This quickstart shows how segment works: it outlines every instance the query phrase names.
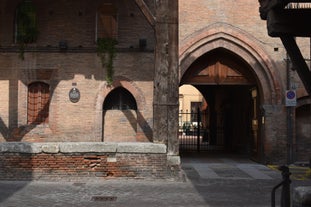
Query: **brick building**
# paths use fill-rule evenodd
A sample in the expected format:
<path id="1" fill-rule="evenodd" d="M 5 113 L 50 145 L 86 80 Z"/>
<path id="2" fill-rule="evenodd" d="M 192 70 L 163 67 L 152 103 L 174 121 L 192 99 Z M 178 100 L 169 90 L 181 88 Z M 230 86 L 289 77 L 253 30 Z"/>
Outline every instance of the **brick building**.
<path id="1" fill-rule="evenodd" d="M 143 12 L 147 11 L 156 15 L 154 1 L 112 1 L 100 0 L 90 1 L 80 0 L 58 1 L 24 0 L 9 1 L 5 0 L 0 2 L 1 13 L 0 44 L 1 96 L 0 100 L 1 132 L 1 178 L 21 178 L 51 177 L 64 174 L 80 177 L 87 175 L 103 177 L 115 176 L 138 177 L 163 177 L 168 175 L 170 162 L 178 163 L 178 157 L 172 152 L 167 159 L 169 150 L 164 141 L 153 138 L 153 104 L 155 55 L 154 57 L 155 38 L 153 26 Z M 113 75 L 108 69 L 109 55 L 115 55 L 113 61 Z M 165 26 L 164 20 L 159 25 Z M 161 2 L 157 7 L 163 7 Z M 102 60 L 106 54 L 106 60 Z"/>
<path id="2" fill-rule="evenodd" d="M 287 57 L 286 51 L 279 38 L 271 38 L 267 33 L 266 22 L 258 18 L 259 3 L 251 0 L 244 1 L 211 1 L 193 0 L 191 1 L 179 1 L 179 38 L 180 84 L 192 84 L 202 93 L 209 105 L 208 113 L 210 136 L 210 142 L 215 145 L 221 144 L 227 149 L 248 154 L 254 159 L 266 163 L 274 162 L 281 163 L 300 161 L 308 161 L 310 157 L 310 131 L 311 117 L 310 98 Z M 300 47 L 306 61 L 310 66 L 310 38 L 296 38 L 297 42 Z M 286 90 L 296 91 L 297 103 L 296 107 L 286 107 Z"/>
<path id="3" fill-rule="evenodd" d="M 210 140 L 211 144 L 224 144 L 231 150 L 246 153 L 255 160 L 265 163 L 305 160 L 310 156 L 311 101 L 293 70 L 289 70 L 288 77 L 286 70 L 290 65 L 286 60 L 286 52 L 279 40 L 268 37 L 264 22 L 259 18 L 257 2 L 251 0 L 227 1 L 165 1 L 83 0 L 1 0 L 0 5 L 0 81 L 1 87 L 0 106 L 1 178 L 21 177 L 26 179 L 48 177 L 61 175 L 106 177 L 113 176 L 148 177 L 166 177 L 175 173 L 179 163 L 178 148 L 178 85 L 189 84 L 195 86 L 209 103 Z M 118 40 L 114 48 L 109 48 L 107 53 L 116 51 L 113 61 L 113 73 L 102 62 L 98 39 Z M 298 101 L 296 108 L 285 108 L 284 103 L 287 85 L 296 89 Z M 309 42 L 298 39 L 299 43 L 306 45 L 304 55 L 309 60 Z M 220 131 L 228 133 L 220 141 Z M 178 5 L 179 25 L 175 19 Z M 230 129 L 224 127 L 225 123 L 231 123 Z M 25 23 L 25 14 L 31 23 Z"/>

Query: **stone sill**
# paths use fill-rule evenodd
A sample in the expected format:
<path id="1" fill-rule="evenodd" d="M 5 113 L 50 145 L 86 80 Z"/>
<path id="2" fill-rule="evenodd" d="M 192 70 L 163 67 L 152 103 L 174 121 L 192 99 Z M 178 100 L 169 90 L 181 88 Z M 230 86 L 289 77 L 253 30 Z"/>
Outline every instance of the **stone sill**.
<path id="1" fill-rule="evenodd" d="M 0 144 L 0 153 L 26 153 L 30 154 L 49 153 L 51 154 L 64 153 L 114 153 L 151 154 L 167 154 L 167 148 L 165 144 L 160 144 L 140 142 L 126 142 L 119 143 L 115 142 L 47 142 L 41 143 L 19 142 L 4 142 Z"/>

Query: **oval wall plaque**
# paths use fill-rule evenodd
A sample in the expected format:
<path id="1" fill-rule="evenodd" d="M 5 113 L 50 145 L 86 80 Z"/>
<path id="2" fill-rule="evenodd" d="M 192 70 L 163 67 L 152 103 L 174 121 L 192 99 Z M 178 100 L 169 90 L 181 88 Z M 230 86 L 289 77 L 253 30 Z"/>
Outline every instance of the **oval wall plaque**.
<path id="1" fill-rule="evenodd" d="M 80 97 L 80 91 L 76 88 L 72 88 L 69 92 L 69 98 L 71 102 L 76 103 L 79 101 Z"/>

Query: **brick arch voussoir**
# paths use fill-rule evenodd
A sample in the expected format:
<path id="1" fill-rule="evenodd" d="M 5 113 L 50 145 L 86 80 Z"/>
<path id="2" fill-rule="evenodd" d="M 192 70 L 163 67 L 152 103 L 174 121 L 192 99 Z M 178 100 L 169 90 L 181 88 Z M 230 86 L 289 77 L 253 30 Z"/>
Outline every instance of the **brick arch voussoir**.
<path id="1" fill-rule="evenodd" d="M 280 74 L 275 69 L 276 67 L 268 55 L 259 44 L 256 39 L 246 32 L 229 24 L 221 23 L 216 23 L 200 30 L 186 38 L 181 44 L 179 52 L 179 67 L 180 79 L 192 63 L 200 56 L 218 48 L 223 48 L 229 50 L 238 55 L 247 62 L 249 63 L 254 72 L 257 76 L 258 83 L 260 87 L 259 90 L 263 93 L 262 102 L 266 104 L 282 104 L 282 96 L 281 92 L 283 87 Z"/>

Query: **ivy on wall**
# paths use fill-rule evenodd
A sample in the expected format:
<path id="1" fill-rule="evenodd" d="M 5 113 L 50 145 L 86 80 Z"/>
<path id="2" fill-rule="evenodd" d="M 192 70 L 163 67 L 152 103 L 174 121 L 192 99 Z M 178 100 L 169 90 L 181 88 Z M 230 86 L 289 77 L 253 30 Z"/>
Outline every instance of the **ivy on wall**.
<path id="1" fill-rule="evenodd" d="M 116 39 L 112 38 L 98 38 L 97 43 L 97 53 L 101 60 L 102 66 L 102 67 L 106 69 L 106 80 L 109 85 L 112 84 L 113 80 L 113 76 L 114 72 L 113 67 L 113 62 L 116 55 L 116 47 L 115 47 L 117 43 Z"/>
<path id="2" fill-rule="evenodd" d="M 28 43 L 32 43 L 36 41 L 39 33 L 38 28 L 37 21 L 36 10 L 31 0 L 23 0 L 19 5 L 17 8 L 16 13 L 16 41 L 19 45 L 20 49 L 20 55 L 19 55 L 21 59 L 24 59 L 24 53 L 25 47 Z"/>

